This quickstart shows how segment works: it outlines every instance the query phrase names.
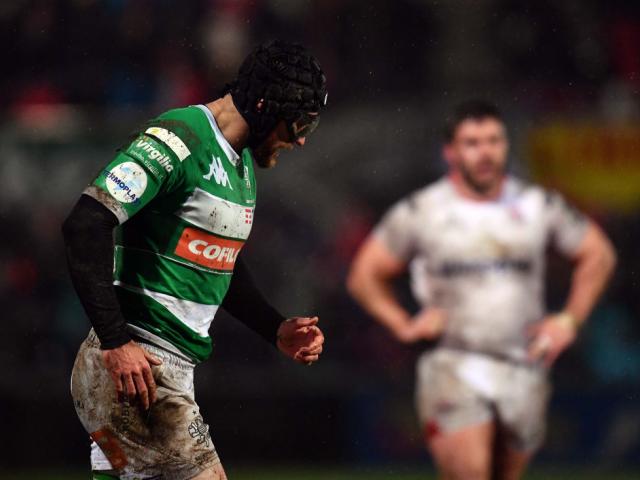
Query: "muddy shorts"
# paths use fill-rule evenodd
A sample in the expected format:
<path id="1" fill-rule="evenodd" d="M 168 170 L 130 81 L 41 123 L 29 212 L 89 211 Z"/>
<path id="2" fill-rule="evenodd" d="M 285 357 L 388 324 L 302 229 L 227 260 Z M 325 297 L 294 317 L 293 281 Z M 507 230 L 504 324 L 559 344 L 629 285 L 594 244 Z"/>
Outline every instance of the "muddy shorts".
<path id="1" fill-rule="evenodd" d="M 194 398 L 193 363 L 172 353 L 149 344 L 139 342 L 142 347 L 163 360 L 163 365 L 151 367 L 157 387 L 157 400 L 147 412 L 136 404 L 118 402 L 113 382 L 103 363 L 99 341 L 92 330 L 81 346 L 74 364 L 71 386 L 71 391 L 78 417 L 93 441 L 91 452 L 92 471 L 115 471 L 122 480 L 132 480 L 154 478 L 166 480 L 187 480 L 220 462 L 210 436 L 208 426 L 204 423 Z"/>
<path id="2" fill-rule="evenodd" d="M 532 451 L 538 448 L 544 439 L 546 423 L 546 413 L 550 391 L 546 372 L 538 368 L 497 359 L 486 355 L 442 348 L 421 355 L 417 367 L 416 403 L 419 418 L 427 436 L 450 433 L 472 426 L 494 421 L 511 446 L 519 451 Z"/>

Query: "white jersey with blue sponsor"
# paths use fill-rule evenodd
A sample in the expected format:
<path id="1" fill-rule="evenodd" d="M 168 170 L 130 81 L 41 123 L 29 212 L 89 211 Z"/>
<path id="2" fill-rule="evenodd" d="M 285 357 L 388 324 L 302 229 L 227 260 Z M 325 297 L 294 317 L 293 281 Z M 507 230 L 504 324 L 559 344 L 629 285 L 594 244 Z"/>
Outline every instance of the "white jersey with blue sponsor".
<path id="1" fill-rule="evenodd" d="M 545 316 L 544 293 L 544 276 L 547 245 L 551 244 L 561 253 L 570 257 L 574 255 L 584 236 L 588 223 L 587 218 L 566 204 L 560 195 L 508 176 L 498 199 L 490 201 L 474 201 L 459 194 L 450 180 L 446 177 L 410 195 L 393 206 L 375 229 L 374 234 L 396 256 L 409 264 L 414 293 L 421 304 L 446 309 L 448 321 L 439 345 L 507 358 L 518 362 L 524 360 L 529 339 L 527 332 L 529 326 L 541 320 Z"/>

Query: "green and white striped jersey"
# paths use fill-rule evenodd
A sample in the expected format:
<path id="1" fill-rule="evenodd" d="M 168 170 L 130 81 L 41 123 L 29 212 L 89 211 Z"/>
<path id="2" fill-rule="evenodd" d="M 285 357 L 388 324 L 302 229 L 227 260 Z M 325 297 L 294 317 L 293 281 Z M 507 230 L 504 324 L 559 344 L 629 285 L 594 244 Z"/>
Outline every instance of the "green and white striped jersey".
<path id="1" fill-rule="evenodd" d="M 119 151 L 113 161 L 106 166 L 84 192 L 107 206 L 117 217 L 121 224 L 117 229 L 114 264 L 114 283 L 123 314 L 128 323 L 168 342 L 197 363 L 205 359 L 211 354 L 212 344 L 208 331 L 211 323 L 228 289 L 236 258 L 251 230 L 256 197 L 256 187 L 252 157 L 249 149 L 244 149 L 239 156 L 222 135 L 209 109 L 202 104 L 169 111 L 149 122 L 129 145 Z"/>

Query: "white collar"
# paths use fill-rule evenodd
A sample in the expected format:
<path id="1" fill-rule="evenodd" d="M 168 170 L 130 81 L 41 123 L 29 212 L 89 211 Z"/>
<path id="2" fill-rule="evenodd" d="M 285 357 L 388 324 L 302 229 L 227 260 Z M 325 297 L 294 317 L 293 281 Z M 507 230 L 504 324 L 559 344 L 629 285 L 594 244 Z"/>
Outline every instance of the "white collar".
<path id="1" fill-rule="evenodd" d="M 226 155 L 230 162 L 236 167 L 240 158 L 238 154 L 229 143 L 222 133 L 212 113 L 209 108 L 204 105 L 194 105 L 198 108 L 204 112 L 208 120 L 213 131 L 217 141 Z"/>

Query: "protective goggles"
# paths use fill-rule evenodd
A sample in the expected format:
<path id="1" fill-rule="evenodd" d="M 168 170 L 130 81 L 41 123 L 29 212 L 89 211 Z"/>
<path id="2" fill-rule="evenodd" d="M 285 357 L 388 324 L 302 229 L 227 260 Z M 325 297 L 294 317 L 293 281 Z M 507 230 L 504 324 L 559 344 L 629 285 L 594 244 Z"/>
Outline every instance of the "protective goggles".
<path id="1" fill-rule="evenodd" d="M 285 122 L 292 141 L 294 141 L 309 135 L 316 129 L 320 121 L 320 117 L 318 113 L 302 113 L 294 120 Z"/>

